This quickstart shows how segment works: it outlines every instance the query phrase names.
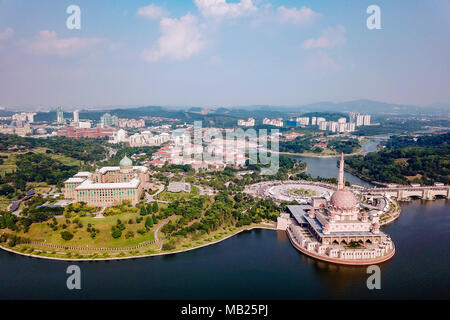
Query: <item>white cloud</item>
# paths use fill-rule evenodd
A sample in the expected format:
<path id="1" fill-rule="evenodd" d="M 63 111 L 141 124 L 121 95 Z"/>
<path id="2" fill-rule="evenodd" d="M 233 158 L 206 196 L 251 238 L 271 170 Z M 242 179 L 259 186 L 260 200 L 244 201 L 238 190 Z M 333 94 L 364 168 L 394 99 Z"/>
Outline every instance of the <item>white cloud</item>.
<path id="1" fill-rule="evenodd" d="M 145 17 L 152 20 L 157 20 L 161 18 L 169 16 L 169 12 L 165 9 L 154 4 L 152 4 L 147 6 L 139 8 L 137 12 L 137 15 Z"/>
<path id="2" fill-rule="evenodd" d="M 198 53 L 204 48 L 205 44 L 204 36 L 202 32 L 203 26 L 199 25 L 196 17 L 188 13 L 184 16 L 178 19 L 164 18 L 160 21 L 160 27 L 161 35 L 158 41 L 157 48 L 149 49 L 144 50 L 143 55 L 144 60 L 151 62 L 157 61 L 161 59 L 166 58 L 173 60 L 185 60 Z"/>
<path id="3" fill-rule="evenodd" d="M 312 38 L 307 40 L 303 42 L 302 47 L 306 49 L 319 48 L 331 48 L 336 47 L 342 45 L 346 42 L 345 33 L 345 29 L 341 24 L 335 28 L 330 27 L 323 31 L 320 37 L 316 39 Z"/>
<path id="4" fill-rule="evenodd" d="M 14 30 L 12 28 L 8 27 L 4 30 L 6 31 L 0 32 L 0 40 L 6 40 L 10 38 L 14 35 Z"/>
<path id="5" fill-rule="evenodd" d="M 279 22 L 284 23 L 300 24 L 304 23 L 308 23 L 318 16 L 318 14 L 309 8 L 304 6 L 300 9 L 294 8 L 288 8 L 281 6 L 277 8 L 276 16 Z"/>
<path id="6" fill-rule="evenodd" d="M 36 39 L 26 44 L 28 51 L 32 53 L 45 55 L 68 56 L 72 55 L 96 45 L 102 41 L 102 39 L 96 38 L 81 38 L 77 37 L 67 38 L 58 38 L 56 32 L 47 30 L 41 30 L 39 35 Z"/>
<path id="7" fill-rule="evenodd" d="M 230 3 L 225 0 L 194 0 L 196 5 L 203 16 L 208 17 L 214 18 L 219 20 L 229 18 L 236 18 L 248 15 L 257 11 L 257 7 L 253 4 L 253 0 L 241 0 L 236 3 Z"/>

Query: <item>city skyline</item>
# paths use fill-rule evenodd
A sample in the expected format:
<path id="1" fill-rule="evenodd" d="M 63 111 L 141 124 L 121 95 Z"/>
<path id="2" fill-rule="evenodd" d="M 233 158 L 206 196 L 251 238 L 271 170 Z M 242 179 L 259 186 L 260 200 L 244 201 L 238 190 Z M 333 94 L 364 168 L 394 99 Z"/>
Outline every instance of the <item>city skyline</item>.
<path id="1" fill-rule="evenodd" d="M 361 98 L 399 104 L 424 105 L 450 101 L 450 94 L 447 89 L 450 79 L 447 53 L 450 45 L 445 39 L 449 24 L 450 4 L 446 1 L 415 1 L 410 5 L 380 1 L 374 3 L 363 1 L 348 7 L 347 3 L 303 1 L 226 1 L 195 0 L 191 1 L 128 1 L 112 6 L 103 1 L 77 3 L 81 9 L 81 30 L 68 30 L 66 25 L 68 1 L 31 3 L 23 1 L 3 1 L 0 5 L 0 93 L 2 106 L 41 106 L 54 107 L 123 105 L 202 106 L 270 105 L 293 106 L 323 101 L 347 101 Z M 381 10 L 381 30 L 367 30 L 367 6 L 377 4 Z"/>

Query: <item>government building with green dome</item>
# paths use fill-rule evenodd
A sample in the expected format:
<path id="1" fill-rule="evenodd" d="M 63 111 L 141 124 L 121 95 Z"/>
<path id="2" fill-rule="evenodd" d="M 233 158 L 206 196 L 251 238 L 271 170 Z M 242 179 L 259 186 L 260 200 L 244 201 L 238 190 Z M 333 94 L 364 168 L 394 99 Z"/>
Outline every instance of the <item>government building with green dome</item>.
<path id="1" fill-rule="evenodd" d="M 125 200 L 130 200 L 134 206 L 140 199 L 143 192 L 147 187 L 149 179 L 149 172 L 147 167 L 141 166 L 133 166 L 132 160 L 125 156 L 117 167 L 105 167 L 98 169 L 93 173 L 87 172 L 80 172 L 65 181 L 64 193 L 65 199 L 72 199 L 78 202 L 84 202 L 90 205 L 97 206 L 111 206 Z"/>

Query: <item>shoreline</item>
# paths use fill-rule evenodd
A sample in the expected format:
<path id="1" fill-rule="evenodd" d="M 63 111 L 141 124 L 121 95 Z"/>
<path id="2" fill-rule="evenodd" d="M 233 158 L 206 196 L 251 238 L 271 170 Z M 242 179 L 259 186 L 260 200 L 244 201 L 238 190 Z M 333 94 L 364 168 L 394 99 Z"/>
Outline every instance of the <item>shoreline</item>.
<path id="1" fill-rule="evenodd" d="M 76 261 L 80 262 L 87 261 L 85 262 L 100 261 L 125 260 L 131 259 L 144 258 L 166 255 L 181 253 L 186 252 L 208 246 L 213 245 L 228 239 L 237 235 L 245 231 L 250 231 L 255 229 L 259 229 L 272 230 L 277 231 L 276 227 L 252 226 L 254 227 L 245 228 L 237 232 L 218 240 L 211 242 L 198 246 L 181 250 L 164 252 L 152 254 L 132 256 L 123 257 L 95 258 L 64 258 L 52 257 L 30 254 L 25 253 L 16 251 L 12 249 L 0 245 L 0 249 L 12 253 L 32 258 L 37 258 L 50 260 L 63 261 Z"/>

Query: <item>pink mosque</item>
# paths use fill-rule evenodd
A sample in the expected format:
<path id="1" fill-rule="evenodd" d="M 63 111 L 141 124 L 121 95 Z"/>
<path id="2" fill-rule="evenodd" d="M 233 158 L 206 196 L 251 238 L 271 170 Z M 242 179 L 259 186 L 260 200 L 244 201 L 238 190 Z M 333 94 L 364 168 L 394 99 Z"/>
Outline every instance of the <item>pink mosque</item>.
<path id="1" fill-rule="evenodd" d="M 279 218 L 279 225 L 283 225 L 291 242 L 296 249 L 311 257 L 321 260 L 339 264 L 358 265 L 364 265 L 380 263 L 391 258 L 395 252 L 395 247 L 390 237 L 386 234 L 380 231 L 380 225 L 378 217 L 369 217 L 366 211 L 361 210 L 358 198 L 344 185 L 344 158 L 342 153 L 340 163 L 338 189 L 333 193 L 329 201 L 323 202 L 316 207 L 307 205 L 296 205 L 288 206 L 289 213 Z"/>

